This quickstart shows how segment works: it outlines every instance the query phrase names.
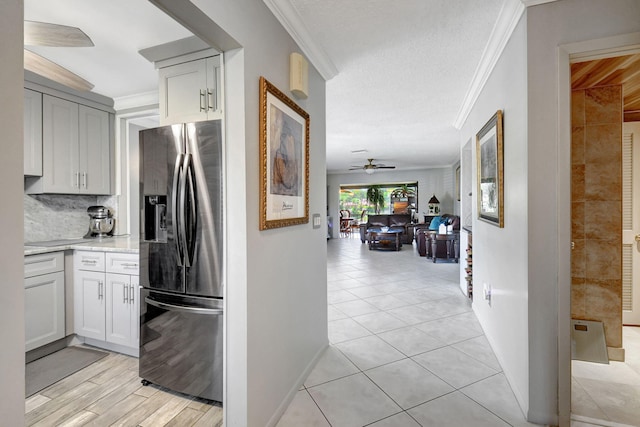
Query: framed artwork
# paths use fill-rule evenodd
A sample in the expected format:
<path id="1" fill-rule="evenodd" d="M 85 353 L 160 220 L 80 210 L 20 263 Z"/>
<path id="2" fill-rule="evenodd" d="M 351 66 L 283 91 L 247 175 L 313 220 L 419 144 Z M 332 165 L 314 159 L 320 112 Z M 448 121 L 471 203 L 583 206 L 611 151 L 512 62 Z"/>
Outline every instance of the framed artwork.
<path id="1" fill-rule="evenodd" d="M 260 119 L 259 123 L 260 165 L 260 218 L 259 229 L 263 230 L 300 224 L 309 223 L 309 115 L 282 92 L 264 78 L 260 77 Z"/>
<path id="2" fill-rule="evenodd" d="M 477 181 L 477 192 L 478 214 L 479 219 L 493 224 L 501 228 L 504 227 L 504 189 L 503 166 L 503 115 L 502 110 L 498 110 L 495 114 L 476 135 Z"/>

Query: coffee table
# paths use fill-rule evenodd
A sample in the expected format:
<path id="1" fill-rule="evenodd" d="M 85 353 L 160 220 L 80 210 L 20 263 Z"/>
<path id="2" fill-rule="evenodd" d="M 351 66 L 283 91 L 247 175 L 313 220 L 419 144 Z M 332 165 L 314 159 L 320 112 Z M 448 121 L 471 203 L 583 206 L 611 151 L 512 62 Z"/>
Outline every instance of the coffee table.
<path id="1" fill-rule="evenodd" d="M 401 242 L 400 238 L 403 230 L 395 230 L 391 229 L 384 231 L 372 230 L 368 232 L 369 248 L 371 250 L 375 248 L 379 250 L 382 246 L 381 242 L 386 241 L 390 241 L 395 244 L 391 246 L 392 250 L 394 247 L 396 251 L 399 251 L 401 247 Z"/>

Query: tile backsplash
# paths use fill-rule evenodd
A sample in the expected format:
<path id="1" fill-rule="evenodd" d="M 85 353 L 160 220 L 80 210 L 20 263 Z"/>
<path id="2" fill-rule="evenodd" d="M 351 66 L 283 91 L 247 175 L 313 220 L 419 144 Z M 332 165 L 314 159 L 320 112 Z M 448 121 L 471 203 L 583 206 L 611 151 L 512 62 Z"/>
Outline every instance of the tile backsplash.
<path id="1" fill-rule="evenodd" d="M 117 196 L 57 195 L 51 194 L 44 194 L 42 195 L 24 195 L 24 238 L 25 242 L 43 241 L 70 238 L 80 238 L 86 234 L 89 224 L 89 218 L 86 211 L 89 206 L 102 205 L 109 207 L 113 212 L 117 207 Z"/>

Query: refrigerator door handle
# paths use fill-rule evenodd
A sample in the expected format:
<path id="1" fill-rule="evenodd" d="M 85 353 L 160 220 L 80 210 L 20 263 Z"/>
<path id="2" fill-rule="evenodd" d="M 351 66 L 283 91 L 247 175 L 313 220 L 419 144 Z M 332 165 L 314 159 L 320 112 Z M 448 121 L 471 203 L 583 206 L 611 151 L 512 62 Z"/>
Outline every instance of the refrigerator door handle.
<path id="1" fill-rule="evenodd" d="M 158 308 L 167 310 L 172 311 L 182 312 L 194 314 L 215 315 L 223 315 L 224 309 L 214 309 L 198 307 L 189 307 L 176 305 L 158 301 L 153 299 L 149 297 L 145 297 L 145 302 L 150 305 L 154 306 Z"/>
<path id="2" fill-rule="evenodd" d="M 187 194 L 189 198 L 189 220 L 187 224 L 189 228 L 187 233 L 185 253 L 186 253 L 186 260 L 187 267 L 193 266 L 195 259 L 195 238 L 197 230 L 197 204 L 196 181 L 193 172 L 192 156 L 188 154 L 189 158 L 189 164 L 186 173 L 188 188 Z"/>
<path id="3" fill-rule="evenodd" d="M 177 255 L 177 265 L 181 267 L 183 266 L 183 251 L 182 238 L 180 228 L 180 217 L 178 209 L 178 195 L 180 176 L 180 172 L 184 155 L 180 152 L 176 157 L 173 176 L 172 197 L 171 201 L 172 205 L 172 211 L 174 238 Z"/>
<path id="4" fill-rule="evenodd" d="M 179 201 L 180 206 L 179 215 L 179 227 L 182 237 L 182 241 L 184 265 L 186 267 L 190 267 L 191 265 L 190 243 L 188 238 L 187 229 L 187 220 L 185 211 L 187 204 L 187 181 L 190 180 L 189 172 L 191 171 L 191 167 L 190 167 L 192 155 L 190 154 L 185 154 L 182 167 L 181 169 Z"/>

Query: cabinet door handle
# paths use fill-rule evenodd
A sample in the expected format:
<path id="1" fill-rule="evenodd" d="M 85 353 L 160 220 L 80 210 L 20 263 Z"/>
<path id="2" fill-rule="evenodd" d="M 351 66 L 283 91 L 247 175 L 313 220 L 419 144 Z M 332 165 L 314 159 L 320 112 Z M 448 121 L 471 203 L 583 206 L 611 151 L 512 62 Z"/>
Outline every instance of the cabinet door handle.
<path id="1" fill-rule="evenodd" d="M 80 188 L 80 174 L 81 173 L 78 172 L 74 173 L 75 187 Z"/>
<path id="2" fill-rule="evenodd" d="M 129 300 L 132 305 L 134 303 L 135 289 L 135 285 L 132 285 L 129 287 L 130 291 L 130 296 Z"/>
<path id="3" fill-rule="evenodd" d="M 124 286 L 123 287 L 123 303 L 127 303 L 127 296 L 128 292 L 127 285 L 126 285 Z"/>
<path id="4" fill-rule="evenodd" d="M 217 100 L 215 96 L 215 89 L 209 89 L 207 90 L 208 98 L 208 110 L 209 110 L 213 111 L 217 109 Z"/>
<path id="5" fill-rule="evenodd" d="M 103 281 L 99 281 L 98 284 L 98 299 L 103 299 L 104 296 L 103 291 Z"/>
<path id="6" fill-rule="evenodd" d="M 200 92 L 200 111 L 202 112 L 206 111 L 206 91 L 201 89 Z"/>
<path id="7" fill-rule="evenodd" d="M 87 177 L 88 173 L 87 172 L 83 172 L 82 174 L 83 182 L 83 186 L 86 190 L 87 186 Z"/>

